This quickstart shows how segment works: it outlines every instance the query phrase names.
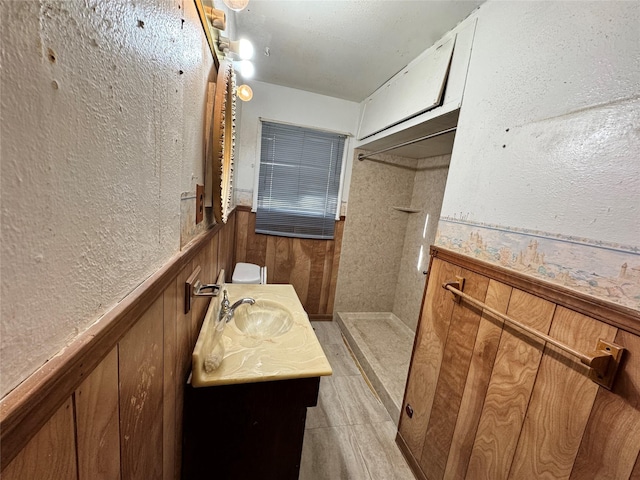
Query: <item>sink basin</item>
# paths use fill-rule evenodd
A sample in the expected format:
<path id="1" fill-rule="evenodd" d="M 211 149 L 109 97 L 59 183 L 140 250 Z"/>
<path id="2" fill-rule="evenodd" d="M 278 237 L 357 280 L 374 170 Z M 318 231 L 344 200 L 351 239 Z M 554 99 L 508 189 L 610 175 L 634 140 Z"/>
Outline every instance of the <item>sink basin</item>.
<path id="1" fill-rule="evenodd" d="M 191 385 L 198 388 L 225 385 L 274 381 L 332 375 L 331 367 L 319 343 L 306 313 L 292 285 L 272 284 L 225 284 L 223 289 L 227 291 L 231 301 L 247 297 L 255 298 L 257 304 L 240 306 L 235 310 L 233 320 L 223 329 L 221 338 L 216 329 L 222 296 L 213 299 L 209 306 L 196 344 L 192 354 L 192 368 Z M 222 351 L 222 356 L 216 368 L 207 370 L 207 364 L 220 356 Z"/>
<path id="2" fill-rule="evenodd" d="M 277 302 L 265 299 L 258 299 L 255 304 L 242 306 L 237 309 L 234 314 L 234 321 L 237 328 L 243 333 L 255 338 L 270 338 L 279 336 L 289 331 L 293 324 L 293 315 L 291 311 L 281 304 Z"/>

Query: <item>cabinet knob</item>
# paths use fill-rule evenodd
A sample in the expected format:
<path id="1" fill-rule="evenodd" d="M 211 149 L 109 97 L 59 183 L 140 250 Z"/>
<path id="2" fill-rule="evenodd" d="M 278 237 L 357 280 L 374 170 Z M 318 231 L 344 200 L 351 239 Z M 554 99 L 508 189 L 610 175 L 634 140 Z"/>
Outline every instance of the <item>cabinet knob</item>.
<path id="1" fill-rule="evenodd" d="M 414 411 L 411 405 L 409 404 L 407 404 L 405 408 L 405 410 L 409 418 L 412 418 L 413 416 Z"/>

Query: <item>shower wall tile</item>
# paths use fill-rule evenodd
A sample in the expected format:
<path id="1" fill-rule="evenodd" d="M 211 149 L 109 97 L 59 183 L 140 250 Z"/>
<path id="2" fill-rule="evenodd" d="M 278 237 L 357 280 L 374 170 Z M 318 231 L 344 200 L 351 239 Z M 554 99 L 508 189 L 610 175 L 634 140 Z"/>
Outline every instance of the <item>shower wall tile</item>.
<path id="1" fill-rule="evenodd" d="M 428 269 L 429 261 L 429 246 L 434 244 L 446 182 L 451 154 L 441 156 L 419 159 L 415 175 L 411 203 L 411 208 L 421 210 L 417 213 L 406 214 L 408 217 L 401 260 L 399 264 L 397 283 L 395 287 L 395 297 L 392 311 L 398 317 L 411 329 L 415 331 L 419 315 L 426 277 L 422 272 Z"/>
<path id="2" fill-rule="evenodd" d="M 408 214 L 392 209 L 393 206 L 409 206 L 413 189 L 415 170 L 418 160 L 389 155 L 377 155 L 375 159 L 360 161 L 354 159 L 349 198 L 348 213 L 346 219 L 337 285 L 334 311 L 348 312 L 361 311 L 391 311 L 393 307 L 399 265 L 401 261 Z M 353 153 L 355 159 L 361 151 L 357 150 Z"/>

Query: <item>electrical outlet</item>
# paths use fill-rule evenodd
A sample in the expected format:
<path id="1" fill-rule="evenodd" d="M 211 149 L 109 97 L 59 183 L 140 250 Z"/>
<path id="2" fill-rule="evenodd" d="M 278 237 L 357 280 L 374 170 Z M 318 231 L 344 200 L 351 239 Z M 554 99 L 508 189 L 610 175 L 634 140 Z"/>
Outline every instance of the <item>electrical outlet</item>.
<path id="1" fill-rule="evenodd" d="M 204 213 L 204 185 L 196 184 L 196 217 L 195 222 L 196 224 L 200 223 L 203 219 Z"/>

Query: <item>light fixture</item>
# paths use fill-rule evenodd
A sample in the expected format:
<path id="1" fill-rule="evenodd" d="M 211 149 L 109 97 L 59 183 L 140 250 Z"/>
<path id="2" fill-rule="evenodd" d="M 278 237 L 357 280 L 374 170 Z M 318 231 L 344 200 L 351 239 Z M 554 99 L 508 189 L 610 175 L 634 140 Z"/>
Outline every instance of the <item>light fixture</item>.
<path id="1" fill-rule="evenodd" d="M 234 11 L 240 11 L 244 9 L 248 4 L 250 0 L 223 0 L 223 3 L 230 9 Z"/>
<path id="2" fill-rule="evenodd" d="M 254 66 L 251 61 L 247 60 L 243 60 L 238 62 L 233 62 L 234 69 L 239 72 L 242 77 L 246 79 L 252 78 L 254 74 L 255 70 Z"/>
<path id="3" fill-rule="evenodd" d="M 221 30 L 226 30 L 226 15 L 224 11 L 213 8 L 205 5 L 204 8 L 205 13 L 210 22 L 212 27 Z"/>
<path id="4" fill-rule="evenodd" d="M 241 39 L 238 41 L 233 41 L 226 37 L 220 36 L 218 42 L 219 49 L 226 55 L 236 54 L 241 60 L 248 60 L 252 58 L 254 54 L 254 48 L 251 42 L 246 39 Z"/>
<path id="5" fill-rule="evenodd" d="M 251 100 L 253 96 L 253 93 L 251 87 L 245 84 L 238 86 L 236 90 L 237 97 L 246 102 Z"/>

